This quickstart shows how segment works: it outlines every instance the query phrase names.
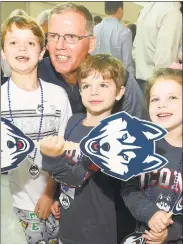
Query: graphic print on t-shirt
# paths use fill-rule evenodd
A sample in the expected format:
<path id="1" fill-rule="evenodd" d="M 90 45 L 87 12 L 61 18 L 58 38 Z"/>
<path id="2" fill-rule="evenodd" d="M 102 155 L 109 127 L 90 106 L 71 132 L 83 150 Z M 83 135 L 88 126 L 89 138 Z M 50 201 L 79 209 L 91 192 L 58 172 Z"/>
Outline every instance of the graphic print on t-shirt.
<path id="1" fill-rule="evenodd" d="M 70 205 L 70 202 L 69 197 L 62 192 L 60 195 L 59 199 L 61 204 L 64 209 L 68 209 Z"/>
<path id="2" fill-rule="evenodd" d="M 161 193 L 161 195 L 160 193 L 156 201 L 156 205 L 160 208 L 159 209 L 166 211 L 164 212 L 169 212 L 171 209 L 172 196 L 168 194 L 169 195 L 165 195 Z"/>

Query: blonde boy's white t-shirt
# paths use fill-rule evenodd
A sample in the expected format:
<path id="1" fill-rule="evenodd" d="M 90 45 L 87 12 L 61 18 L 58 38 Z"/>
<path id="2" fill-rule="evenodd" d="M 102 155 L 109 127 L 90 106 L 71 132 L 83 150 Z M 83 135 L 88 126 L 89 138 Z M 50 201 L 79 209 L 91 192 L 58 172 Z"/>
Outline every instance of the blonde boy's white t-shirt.
<path id="1" fill-rule="evenodd" d="M 30 161 L 26 158 L 16 169 L 9 172 L 9 184 L 13 199 L 13 206 L 20 209 L 32 211 L 34 210 L 35 206 L 46 188 L 48 177 L 48 173 L 41 170 L 42 164 L 42 157 L 38 149 L 34 164 L 37 164 L 40 170 L 40 174 L 37 179 L 33 179 L 29 173 Z M 10 94 L 11 108 L 13 116 L 14 124 L 33 140 L 36 140 L 38 136 L 41 115 L 39 111 L 39 105 L 41 105 L 41 90 L 39 88 L 34 91 L 26 91 L 16 86 L 10 78 Z M 64 89 L 56 85 L 40 80 L 43 88 L 43 101 L 44 113 L 40 139 L 45 136 L 54 135 L 64 135 L 65 130 L 68 120 L 72 114 L 68 97 Z M 1 116 L 10 120 L 11 120 L 9 109 L 7 90 L 7 86 L 8 82 L 7 82 L 1 86 Z M 31 154 L 33 157 L 34 151 Z"/>

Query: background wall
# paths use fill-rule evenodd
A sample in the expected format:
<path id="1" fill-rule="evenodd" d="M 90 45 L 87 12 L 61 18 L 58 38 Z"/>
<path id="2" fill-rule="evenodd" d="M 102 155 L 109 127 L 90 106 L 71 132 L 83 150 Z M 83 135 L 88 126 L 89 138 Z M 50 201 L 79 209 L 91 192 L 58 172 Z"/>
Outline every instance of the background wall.
<path id="1" fill-rule="evenodd" d="M 22 9 L 30 15 L 34 17 L 37 17 L 40 12 L 46 9 L 49 9 L 54 7 L 58 2 L 50 2 L 52 1 L 48 2 L 1 2 L 1 22 L 6 19 L 13 10 L 18 9 Z M 124 13 L 123 22 L 128 23 L 135 23 L 138 17 L 138 15 L 143 6 L 140 5 L 134 2 L 124 2 Z M 102 16 L 100 17 L 105 17 L 104 8 L 104 2 L 77 2 L 88 8 L 93 15 L 93 16 L 98 15 Z M 63 2 L 59 2 L 60 3 L 65 3 Z"/>

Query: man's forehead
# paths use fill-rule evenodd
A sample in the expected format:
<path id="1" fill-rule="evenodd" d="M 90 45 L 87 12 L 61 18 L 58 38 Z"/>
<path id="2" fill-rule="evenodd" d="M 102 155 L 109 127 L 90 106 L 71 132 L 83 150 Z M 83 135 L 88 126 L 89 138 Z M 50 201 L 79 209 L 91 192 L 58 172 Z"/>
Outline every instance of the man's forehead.
<path id="1" fill-rule="evenodd" d="M 77 25 L 84 28 L 86 27 L 86 20 L 84 16 L 80 13 L 75 11 L 69 10 L 70 11 L 65 11 L 61 13 L 55 13 L 50 16 L 48 24 L 52 26 L 52 23 L 54 23 L 58 21 L 58 25 L 64 24 L 67 25 Z"/>

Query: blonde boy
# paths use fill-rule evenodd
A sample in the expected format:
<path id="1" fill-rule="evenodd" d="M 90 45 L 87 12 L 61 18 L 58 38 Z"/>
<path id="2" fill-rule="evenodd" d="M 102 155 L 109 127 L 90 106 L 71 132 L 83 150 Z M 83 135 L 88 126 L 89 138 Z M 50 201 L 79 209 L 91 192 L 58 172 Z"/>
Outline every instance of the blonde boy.
<path id="1" fill-rule="evenodd" d="M 45 82 L 37 77 L 37 69 L 38 63 L 42 58 L 45 50 L 44 47 L 45 39 L 43 30 L 34 19 L 28 16 L 14 16 L 7 19 L 3 24 L 1 30 L 1 39 L 2 55 L 8 62 L 12 71 L 12 77 L 2 86 L 1 93 L 1 115 L 9 120 L 18 127 L 33 140 L 40 141 L 44 136 L 53 135 L 63 135 L 68 120 L 71 115 L 71 110 L 68 98 L 64 90 L 58 86 Z M 55 182 L 49 175 L 42 170 L 42 157 L 38 149 L 36 148 L 22 163 L 18 168 L 9 172 L 9 180 L 13 201 L 13 207 L 22 225 L 27 239 L 27 243 L 32 244 L 43 242 L 44 243 L 57 243 L 57 239 L 58 223 L 50 213 L 50 208 L 53 202 L 53 197 L 55 190 Z"/>

